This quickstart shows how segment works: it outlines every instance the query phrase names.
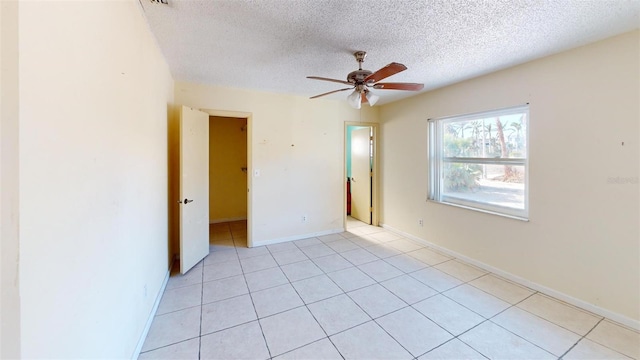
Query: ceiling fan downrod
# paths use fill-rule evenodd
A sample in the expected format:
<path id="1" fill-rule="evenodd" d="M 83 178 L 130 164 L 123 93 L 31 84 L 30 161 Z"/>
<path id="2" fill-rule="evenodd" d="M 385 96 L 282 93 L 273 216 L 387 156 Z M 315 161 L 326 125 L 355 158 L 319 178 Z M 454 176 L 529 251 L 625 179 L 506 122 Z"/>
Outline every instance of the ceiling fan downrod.
<path id="1" fill-rule="evenodd" d="M 366 85 L 364 80 L 373 73 L 368 70 L 362 70 L 362 64 L 366 57 L 366 51 L 354 51 L 354 56 L 358 62 L 359 66 L 359 69 L 352 72 L 348 74 L 347 79 L 348 82 L 354 84 L 360 93 Z"/>
<path id="2" fill-rule="evenodd" d="M 366 57 L 366 51 L 356 51 L 355 53 L 354 51 L 354 56 L 359 64 L 359 70 L 362 70 L 362 64 L 364 61 Z"/>

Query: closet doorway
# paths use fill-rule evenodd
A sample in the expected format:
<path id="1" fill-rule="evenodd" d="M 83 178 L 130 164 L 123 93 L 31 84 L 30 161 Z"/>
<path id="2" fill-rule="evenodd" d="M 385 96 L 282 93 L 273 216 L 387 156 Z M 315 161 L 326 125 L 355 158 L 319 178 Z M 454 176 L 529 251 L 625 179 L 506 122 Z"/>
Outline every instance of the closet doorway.
<path id="1" fill-rule="evenodd" d="M 212 240 L 224 240 L 215 238 L 215 236 L 227 236 L 217 231 L 224 227 L 230 227 L 233 233 L 233 241 L 242 240 L 235 246 L 250 246 L 247 233 L 248 207 L 249 172 L 248 155 L 248 118 L 210 115 L 209 120 L 209 220 L 212 231 Z"/>

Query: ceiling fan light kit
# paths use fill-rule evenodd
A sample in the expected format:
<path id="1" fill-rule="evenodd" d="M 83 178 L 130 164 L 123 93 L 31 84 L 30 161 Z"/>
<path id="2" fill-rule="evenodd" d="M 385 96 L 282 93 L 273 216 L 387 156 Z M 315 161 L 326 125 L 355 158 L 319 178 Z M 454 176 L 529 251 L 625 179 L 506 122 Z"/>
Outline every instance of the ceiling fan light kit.
<path id="1" fill-rule="evenodd" d="M 381 98 L 369 91 L 366 92 L 366 97 L 370 106 L 372 106 Z"/>
<path id="2" fill-rule="evenodd" d="M 369 88 L 384 90 L 399 90 L 418 91 L 423 89 L 424 85 L 416 83 L 377 83 L 381 80 L 398 73 L 407 69 L 403 64 L 393 62 L 375 72 L 362 69 L 362 64 L 366 57 L 366 51 L 355 51 L 354 56 L 359 65 L 359 69 L 348 73 L 346 81 L 328 78 L 313 76 L 308 76 L 309 79 L 319 80 L 339 83 L 352 86 L 328 92 L 310 97 L 312 99 L 339 92 L 353 89 L 354 90 L 347 98 L 348 104 L 357 109 L 361 109 L 361 102 L 368 102 L 371 107 L 381 98 L 377 95 L 372 93 Z"/>
<path id="3" fill-rule="evenodd" d="M 357 91 L 359 90 L 354 90 L 347 98 L 348 104 L 354 108 L 359 109 L 361 108 L 361 94 Z"/>

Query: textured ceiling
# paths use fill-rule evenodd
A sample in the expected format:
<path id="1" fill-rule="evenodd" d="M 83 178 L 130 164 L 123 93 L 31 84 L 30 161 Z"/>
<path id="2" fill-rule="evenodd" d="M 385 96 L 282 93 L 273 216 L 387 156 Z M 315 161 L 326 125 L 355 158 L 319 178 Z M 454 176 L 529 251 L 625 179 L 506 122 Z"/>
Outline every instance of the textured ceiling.
<path id="1" fill-rule="evenodd" d="M 391 62 L 400 62 L 409 69 L 384 80 L 391 82 L 424 82 L 426 91 L 586 44 L 640 27 L 640 0 L 394 0 L 365 1 L 343 0 L 170 0 L 167 6 L 150 0 L 140 0 L 152 30 L 176 80 L 239 88 L 310 96 L 345 87 L 339 84 L 304 78 L 310 75 L 334 78 L 344 80 L 349 72 L 358 69 L 352 52 L 364 49 L 368 54 L 362 68 L 374 71 Z M 383 103 L 414 95 L 414 91 L 374 90 Z M 336 99 L 346 98 L 348 91 L 327 96 Z"/>

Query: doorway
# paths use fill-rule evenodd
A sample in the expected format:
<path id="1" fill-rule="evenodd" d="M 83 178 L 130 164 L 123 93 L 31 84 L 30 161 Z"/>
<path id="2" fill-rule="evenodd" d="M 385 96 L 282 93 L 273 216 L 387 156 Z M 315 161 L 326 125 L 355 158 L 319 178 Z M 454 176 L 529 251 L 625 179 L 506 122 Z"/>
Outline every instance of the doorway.
<path id="1" fill-rule="evenodd" d="M 367 224 L 378 226 L 377 200 L 378 202 L 377 189 L 377 127 L 376 123 L 348 122 L 345 125 L 345 147 L 344 151 L 346 175 L 345 190 L 345 224 L 351 219 Z"/>
<path id="2" fill-rule="evenodd" d="M 211 241 L 218 243 L 226 241 L 235 241 L 237 246 L 247 246 L 247 234 L 248 202 L 247 192 L 248 186 L 248 119 L 243 117 L 231 117 L 210 115 L 209 120 L 209 217 Z"/>
<path id="3" fill-rule="evenodd" d="M 251 145 L 252 113 L 205 109 L 195 109 L 181 105 L 168 119 L 168 165 L 169 243 L 169 266 L 179 259 L 180 272 L 184 273 L 211 251 L 211 235 L 212 229 L 209 202 L 210 178 L 219 176 L 215 173 L 211 177 L 209 159 L 211 144 L 219 141 L 210 139 L 210 116 L 235 118 L 243 123 L 234 125 L 244 138 L 244 147 L 241 151 L 245 156 L 239 171 L 251 172 Z M 243 198 L 245 211 L 242 215 L 245 229 L 237 229 L 235 225 L 233 230 L 239 230 L 245 234 L 235 234 L 237 238 L 244 235 L 243 246 L 252 247 L 251 207 L 252 201 L 249 190 L 251 186 L 251 177 L 245 177 L 244 189 L 239 197 Z M 195 198 L 198 205 L 197 209 L 203 209 L 196 215 L 183 213 L 188 203 L 190 211 L 196 210 L 193 205 Z M 183 233 L 186 231 L 197 232 L 198 236 Z"/>
<path id="4" fill-rule="evenodd" d="M 251 162 L 252 156 L 252 114 L 248 112 L 206 109 L 201 110 L 209 114 L 211 124 L 211 117 L 232 118 L 239 122 L 232 123 L 236 136 L 242 137 L 244 142 L 244 150 L 236 150 L 239 151 L 244 151 L 244 165 L 235 164 L 232 168 L 238 168 L 239 172 L 243 173 L 245 181 L 244 183 L 243 196 L 245 208 L 244 220 L 233 220 L 229 224 L 235 221 L 240 221 L 244 222 L 246 237 L 244 240 L 246 247 L 253 247 L 252 234 L 252 198 L 250 190 L 252 186 L 252 177 L 248 175 L 252 173 L 252 166 Z M 210 212 L 210 232 L 214 226 L 211 223 L 212 218 Z M 211 185 L 211 178 L 218 175 L 210 173 L 210 187 Z M 217 217 L 217 221 L 224 221 L 225 218 Z M 222 151 L 230 151 L 229 148 L 222 147 Z M 211 150 L 211 137 L 209 142 Z M 238 192 L 238 200 L 241 197 Z M 242 121 L 242 124 L 237 123 Z"/>

